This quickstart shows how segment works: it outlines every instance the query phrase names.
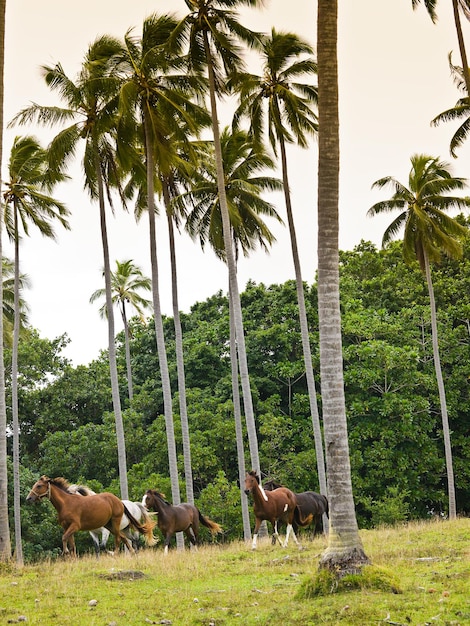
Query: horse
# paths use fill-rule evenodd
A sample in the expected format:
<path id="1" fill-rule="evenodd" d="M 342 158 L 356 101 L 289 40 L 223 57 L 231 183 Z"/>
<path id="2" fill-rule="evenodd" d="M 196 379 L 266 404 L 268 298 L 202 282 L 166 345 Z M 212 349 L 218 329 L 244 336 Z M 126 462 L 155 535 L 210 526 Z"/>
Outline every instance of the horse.
<path id="1" fill-rule="evenodd" d="M 153 521 L 143 505 L 139 502 L 135 502 L 124 499 L 123 503 L 137 521 L 141 523 L 152 523 Z M 108 540 L 111 533 L 107 528 L 103 527 L 96 529 L 89 531 L 95 548 L 96 555 L 98 556 L 101 549 L 105 550 L 107 545 Z M 139 532 L 132 528 L 126 514 L 124 513 L 121 521 L 120 528 L 132 542 L 133 548 L 137 551 L 139 544 Z M 77 493 L 84 496 L 91 495 L 96 495 L 96 492 L 84 485 L 71 484 L 67 490 L 70 493 Z"/>
<path id="2" fill-rule="evenodd" d="M 156 540 L 153 534 L 154 522 L 141 525 L 132 515 L 120 499 L 112 493 L 104 492 L 86 497 L 68 492 L 69 483 L 62 477 L 52 479 L 44 475 L 33 485 L 26 499 L 27 502 L 39 502 L 45 498 L 49 499 L 57 511 L 59 524 L 63 527 L 64 531 L 62 538 L 63 554 L 76 557 L 76 551 L 74 533 L 80 530 L 94 530 L 104 526 L 109 528 L 115 539 L 115 547 L 118 551 L 122 540 L 131 553 L 135 553 L 131 543 L 120 528 L 121 519 L 125 513 L 133 527 L 143 534 L 147 545 L 154 545 Z"/>
<path id="3" fill-rule="evenodd" d="M 307 491 L 305 492 L 295 493 L 298 508 L 300 512 L 300 516 L 294 516 L 293 527 L 296 533 L 300 527 L 305 528 L 313 522 L 314 528 L 314 535 L 321 524 L 323 514 L 328 515 L 328 500 L 326 496 L 313 491 Z M 273 480 L 269 480 L 264 483 L 264 489 L 270 491 L 283 486 Z M 304 521 L 302 524 L 302 518 Z"/>
<path id="4" fill-rule="evenodd" d="M 172 537 L 178 532 L 184 532 L 190 542 L 191 545 L 197 547 L 200 523 L 208 528 L 213 536 L 222 532 L 221 526 L 203 515 L 195 505 L 188 503 L 182 503 L 178 505 L 173 505 L 165 499 L 165 495 L 155 490 L 148 489 L 143 497 L 142 504 L 148 509 L 154 510 L 158 515 L 158 526 L 164 537 L 164 554 L 168 553 L 169 545 Z"/>
<path id="5" fill-rule="evenodd" d="M 252 470 L 246 474 L 245 481 L 245 495 L 252 494 L 254 503 L 255 524 L 252 543 L 252 549 L 256 549 L 259 528 L 263 520 L 270 521 L 273 532 L 272 539 L 273 545 L 278 540 L 282 547 L 287 547 L 289 538 L 291 533 L 296 544 L 300 547 L 300 544 L 296 536 L 293 526 L 294 516 L 299 515 L 295 494 L 290 490 L 284 487 L 280 487 L 272 491 L 265 492 L 255 471 Z M 285 542 L 283 543 L 278 533 L 278 521 L 285 522 L 287 526 Z"/>

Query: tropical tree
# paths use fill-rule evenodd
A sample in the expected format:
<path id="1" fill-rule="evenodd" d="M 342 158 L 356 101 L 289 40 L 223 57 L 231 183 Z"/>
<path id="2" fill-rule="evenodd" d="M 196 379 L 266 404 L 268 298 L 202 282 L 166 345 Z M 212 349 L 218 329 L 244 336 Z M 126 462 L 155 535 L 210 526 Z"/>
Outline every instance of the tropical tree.
<path id="1" fill-rule="evenodd" d="M 404 228 L 403 250 L 404 260 L 408 264 L 417 259 L 420 267 L 426 278 L 431 312 L 431 327 L 434 363 L 439 393 L 446 461 L 450 519 L 455 519 L 456 513 L 453 460 L 445 388 L 440 362 L 438 340 L 436 308 L 430 264 L 439 262 L 443 253 L 452 258 L 460 258 L 462 254 L 462 245 L 460 239 L 467 234 L 467 229 L 454 219 L 446 215 L 445 211 L 470 207 L 470 199 L 446 194 L 465 189 L 466 179 L 452 176 L 449 165 L 437 158 L 424 154 L 416 154 L 411 157 L 411 167 L 407 186 L 390 176 L 379 179 L 372 186 L 378 188 L 390 187 L 395 191 L 390 199 L 376 203 L 368 210 L 368 215 L 373 216 L 383 213 L 399 211 L 400 213 L 387 228 L 383 236 L 382 245 L 386 245 Z"/>
<path id="2" fill-rule="evenodd" d="M 338 212 L 339 194 L 339 158 L 338 73 L 337 44 L 338 0 L 318 0 L 317 30 L 319 154 L 318 175 L 318 302 L 320 345 L 320 372 L 329 505 L 329 525 L 328 546 L 321 558 L 320 567 L 331 570 L 340 576 L 348 572 L 360 570 L 367 561 L 359 535 L 353 499 L 344 391 L 340 303 L 339 298 L 339 252 L 338 248 L 339 220 Z"/>
<path id="3" fill-rule="evenodd" d="M 14 262 L 4 257 L 2 258 L 3 294 L 3 314 L 2 318 L 3 324 L 3 339 L 4 347 L 11 348 L 13 344 L 13 332 L 15 311 L 14 306 L 15 282 L 15 273 Z M 28 323 L 28 312 L 29 308 L 25 300 L 20 297 L 20 337 L 21 331 L 25 329 Z M 19 285 L 20 295 L 27 288 L 29 288 L 30 284 L 29 277 L 25 274 L 20 274 L 19 279 Z"/>
<path id="4" fill-rule="evenodd" d="M 0 315 L 0 437 L 0 561 L 8 561 L 11 557 L 11 544 L 8 515 L 8 476 L 7 472 L 6 417 L 5 378 L 3 342 L 4 331 L 3 326 L 3 315 Z M 0 164 L 2 163 L 3 149 L 4 98 L 4 69 L 5 47 L 5 28 L 6 0 L 0 0 Z M 0 200 L 0 259 L 3 259 L 2 229 L 3 219 L 3 206 Z M 0 266 L 0 306 L 3 311 L 3 262 Z"/>
<path id="5" fill-rule="evenodd" d="M 129 399 L 131 402 L 133 398 L 133 390 L 132 373 L 130 349 L 130 334 L 126 304 L 127 303 L 136 311 L 143 323 L 144 319 L 144 310 L 150 307 L 150 302 L 138 293 L 142 290 L 147 291 L 151 291 L 151 282 L 149 278 L 145 277 L 141 269 L 130 260 L 126 260 L 121 262 L 116 260 L 116 270 L 111 275 L 112 301 L 118 306 L 124 327 L 126 363 Z M 105 289 L 102 288 L 94 291 L 90 298 L 90 304 L 101 299 L 106 296 Z M 102 305 L 99 311 L 101 317 L 106 319 L 107 315 L 106 303 Z"/>
<path id="6" fill-rule="evenodd" d="M 14 246 L 14 314 L 12 364 L 12 402 L 13 448 L 14 502 L 15 526 L 15 549 L 17 562 L 23 564 L 23 555 L 21 537 L 19 458 L 18 378 L 18 351 L 20 327 L 20 248 L 21 230 L 27 237 L 29 234 L 29 223 L 36 227 L 45 237 L 56 238 L 52 224 L 56 219 L 64 228 L 69 228 L 67 217 L 69 213 L 64 204 L 47 194 L 59 182 L 66 178 L 62 173 L 53 171 L 49 166 L 47 153 L 40 145 L 36 138 L 29 136 L 15 138 L 11 151 L 8 168 L 9 179 L 5 184 L 5 188 L 3 192 L 5 229 Z"/>
<path id="7" fill-rule="evenodd" d="M 103 36 L 96 39 L 88 49 L 81 69 L 75 82 L 68 77 L 60 64 L 53 66 L 42 66 L 42 73 L 46 83 L 53 91 L 57 91 L 67 108 L 34 104 L 20 111 L 13 120 L 22 123 L 36 121 L 45 125 L 68 124 L 52 141 L 49 148 L 51 165 L 55 167 L 59 164 L 66 165 L 75 154 L 80 140 L 86 140 L 82 164 L 85 177 L 85 185 L 92 200 L 98 201 L 103 257 L 106 297 L 106 306 L 108 313 L 108 350 L 113 406 L 115 418 L 121 495 L 123 499 L 128 499 L 127 470 L 125 440 L 119 391 L 116 355 L 114 315 L 112 301 L 110 259 L 106 217 L 105 195 L 111 202 L 112 196 L 104 191 L 117 183 L 112 136 L 116 119 L 118 79 L 109 61 L 121 48 L 121 42 L 111 37 Z"/>
<path id="8" fill-rule="evenodd" d="M 159 16 L 155 14 L 145 19 L 141 38 L 134 36 L 131 30 L 126 33 L 123 48 L 117 68 L 123 78 L 123 83 L 120 93 L 120 122 L 118 134 L 122 148 L 121 155 L 123 159 L 128 158 L 125 148 L 130 144 L 121 140 L 138 128 L 141 134 L 141 143 L 144 147 L 145 183 L 139 188 L 138 209 L 145 203 L 149 221 L 149 231 L 153 302 L 157 349 L 162 383 L 169 463 L 173 504 L 179 504 L 180 494 L 173 417 L 171 389 L 164 335 L 159 289 L 158 259 L 156 241 L 155 177 L 157 164 L 160 171 L 168 173 L 174 158 L 172 139 L 181 135 L 181 128 L 185 127 L 187 134 L 198 133 L 197 121 L 202 109 L 193 101 L 194 95 L 201 86 L 200 81 L 186 74 L 181 74 L 181 41 L 172 42 L 171 55 L 168 47 L 169 39 L 177 23 L 174 18 L 168 15 Z M 181 546 L 182 538 L 179 533 L 178 542 Z"/>
<path id="9" fill-rule="evenodd" d="M 452 4 L 454 20 L 462 64 L 462 70 L 466 86 L 467 98 L 470 94 L 470 75 L 465 45 L 459 11 L 461 10 L 466 18 L 470 20 L 470 0 L 452 0 Z M 433 22 L 437 22 L 437 14 L 436 12 L 437 0 L 422 0 Z M 412 0 L 412 6 L 414 10 L 420 4 L 421 0 Z"/>
<path id="10" fill-rule="evenodd" d="M 327 491 L 321 427 L 318 410 L 305 301 L 304 289 L 289 184 L 286 144 L 294 142 L 305 149 L 308 145 L 308 137 L 317 132 L 317 118 L 313 108 L 317 101 L 317 88 L 311 84 L 298 81 L 303 77 L 313 76 L 317 70 L 312 47 L 295 34 L 278 32 L 273 28 L 270 35 L 262 38 L 261 56 L 263 67 L 261 76 L 246 73 L 236 75 L 233 81 L 239 92 L 240 104 L 233 118 L 237 126 L 240 118 L 246 115 L 250 121 L 250 134 L 257 141 L 263 141 L 264 128 L 267 123 L 269 141 L 275 153 L 280 150 L 283 185 L 295 275 L 304 361 L 314 435 L 320 491 L 326 495 Z"/>
<path id="11" fill-rule="evenodd" d="M 226 188 L 226 198 L 229 211 L 233 242 L 236 258 L 238 258 L 240 247 L 246 257 L 258 245 L 266 250 L 275 240 L 273 235 L 261 217 L 265 215 L 281 221 L 273 205 L 262 197 L 263 192 L 277 190 L 282 186 L 278 179 L 270 176 L 261 175 L 261 171 L 274 169 L 274 162 L 259 143 L 255 149 L 246 132 L 241 130 L 231 131 L 227 127 L 221 133 L 221 146 Z M 193 175 L 189 190 L 173 200 L 176 207 L 183 202 L 191 204 L 193 208 L 186 219 L 186 228 L 193 238 L 199 238 L 203 249 L 208 241 L 218 257 L 226 261 L 219 193 L 218 194 L 217 172 L 212 141 L 200 145 L 200 159 Z M 244 483 L 245 473 L 244 449 L 242 431 L 238 376 L 238 365 L 233 305 L 233 300 L 229 284 L 230 318 L 230 349 L 232 380 L 232 389 L 240 485 Z M 246 497 L 241 497 L 245 539 L 249 539 L 251 534 L 247 503 Z"/>
<path id="12" fill-rule="evenodd" d="M 241 6 L 257 7 L 262 5 L 262 0 L 184 0 L 190 12 L 181 21 L 171 37 L 177 41 L 182 37 L 189 41 L 189 68 L 200 75 L 206 70 L 209 84 L 209 97 L 217 177 L 218 193 L 221 211 L 223 239 L 229 278 L 229 288 L 230 296 L 233 300 L 233 315 L 235 324 L 240 376 L 252 467 L 260 473 L 259 453 L 246 353 L 242 311 L 237 279 L 235 255 L 233 250 L 229 211 L 227 201 L 221 143 L 217 109 L 217 96 L 225 92 L 225 77 L 235 71 L 243 71 L 243 64 L 237 39 L 255 47 L 259 41 L 259 35 L 246 28 L 238 21 L 238 17 L 234 9 Z"/>

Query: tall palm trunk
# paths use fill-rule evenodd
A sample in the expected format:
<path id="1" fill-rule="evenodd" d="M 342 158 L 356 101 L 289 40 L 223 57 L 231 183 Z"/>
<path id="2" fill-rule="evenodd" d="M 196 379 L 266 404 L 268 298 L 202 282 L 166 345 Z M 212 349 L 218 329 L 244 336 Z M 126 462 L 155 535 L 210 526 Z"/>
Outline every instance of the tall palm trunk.
<path id="1" fill-rule="evenodd" d="M 115 421 L 118 456 L 118 464 L 121 498 L 128 499 L 128 491 L 127 468 L 125 438 L 119 391 L 115 338 L 114 310 L 113 309 L 110 261 L 104 195 L 104 189 L 98 150 L 95 144 L 95 166 L 98 184 L 98 190 L 101 234 L 103 254 L 103 260 L 105 283 L 106 305 L 108 324 L 108 348 L 112 398 Z"/>
<path id="2" fill-rule="evenodd" d="M 232 298 L 229 291 L 229 313 L 230 335 L 230 352 L 232 387 L 232 392 L 234 412 L 238 468 L 240 489 L 242 516 L 244 539 L 247 541 L 251 540 L 251 527 L 248 504 L 248 500 L 243 488 L 246 474 L 244 446 L 243 441 L 243 433 L 241 417 L 240 397 L 239 390 L 239 380 L 235 325 L 234 323 Z"/>
<path id="3" fill-rule="evenodd" d="M 467 96 L 470 97 L 470 74 L 469 70 L 468 63 L 462 29 L 459 10 L 459 0 L 452 0 L 454 19 L 458 41 L 461 58 L 463 74 L 466 86 Z"/>
<path id="4" fill-rule="evenodd" d="M 312 364 L 312 359 L 304 292 L 298 248 L 291 201 L 287 167 L 286 149 L 284 139 L 281 134 L 280 143 L 282 176 L 292 253 L 295 274 L 301 336 L 307 385 L 314 437 L 319 485 L 321 494 L 327 496 L 327 489 L 322 434 L 316 396 L 316 390 Z M 323 520 L 325 532 L 329 528 L 326 514 Z"/>
<path id="5" fill-rule="evenodd" d="M 133 389 L 132 370 L 130 348 L 130 335 L 129 328 L 126 311 L 125 302 L 123 301 L 121 305 L 121 315 L 124 327 L 125 341 L 126 370 L 127 376 L 129 401 L 132 402 L 133 396 Z"/>
<path id="6" fill-rule="evenodd" d="M 3 221 L 3 206 L 0 200 L 0 561 L 8 561 L 11 557 L 11 543 L 8 513 L 8 487 L 6 430 L 7 426 L 5 376 L 3 335 L 4 337 L 3 320 L 3 245 L 2 241 Z M 6 0 L 0 0 L 0 163 L 2 162 L 3 146 L 4 88 L 4 65 Z"/>
<path id="7" fill-rule="evenodd" d="M 367 560 L 359 536 L 353 500 L 344 392 L 339 287 L 339 250 L 338 245 L 339 223 L 338 209 L 339 199 L 339 153 L 338 80 L 337 51 L 337 0 L 318 0 L 317 38 L 318 64 L 319 159 L 318 170 L 318 300 L 320 343 L 320 369 L 329 502 L 330 524 L 327 549 L 322 556 L 320 566 L 341 574 L 358 570 Z"/>
<path id="8" fill-rule="evenodd" d="M 163 187 L 164 200 L 168 224 L 170 252 L 172 295 L 173 314 L 175 333 L 175 339 L 179 400 L 180 417 L 182 430 L 182 436 L 186 494 L 186 501 L 194 505 L 194 496 L 191 453 L 189 426 L 187 410 L 186 388 L 184 364 L 183 341 L 182 330 L 179 309 L 176 256 L 174 229 L 173 220 L 169 208 L 170 199 L 167 186 L 164 182 Z"/>
<path id="9" fill-rule="evenodd" d="M 207 35 L 204 31 L 204 42 L 208 69 L 210 104 L 216 165 L 218 191 L 222 220 L 224 245 L 229 278 L 229 290 L 233 300 L 233 317 L 235 329 L 239 362 L 240 380 L 243 396 L 243 400 L 252 467 L 260 476 L 260 467 L 258 445 L 248 368 L 243 325 L 243 319 L 237 278 L 235 258 L 232 245 L 230 220 L 226 197 L 222 152 L 217 110 L 215 82 L 210 49 Z"/>
<path id="10" fill-rule="evenodd" d="M 19 297 L 19 247 L 18 216 L 16 206 L 14 209 L 14 231 L 15 235 L 14 244 L 15 256 L 14 279 L 14 323 L 13 338 L 12 361 L 12 371 L 11 375 L 12 381 L 12 411 L 13 433 L 13 476 L 14 500 L 15 551 L 17 564 L 23 566 L 23 555 L 21 529 L 20 468 L 20 453 L 19 442 L 20 430 L 19 426 L 18 387 L 18 354 L 20 322 Z"/>
<path id="11" fill-rule="evenodd" d="M 154 186 L 155 170 L 149 121 L 146 114 L 144 114 L 144 126 L 146 150 L 147 184 L 150 249 L 152 281 L 152 295 L 157 349 L 162 386 L 169 466 L 173 504 L 176 505 L 181 503 L 174 430 L 171 387 L 164 336 L 163 323 L 159 292 L 158 259 L 157 259 L 155 213 Z M 177 547 L 181 549 L 184 545 L 182 533 L 177 533 Z"/>
<path id="12" fill-rule="evenodd" d="M 456 503 L 452 451 L 446 399 L 445 388 L 442 373 L 439 350 L 435 298 L 428 255 L 424 252 L 424 260 L 426 280 L 427 284 L 430 301 L 431 319 L 431 326 L 433 353 L 433 357 L 439 393 L 441 412 L 445 453 L 448 487 L 449 509 L 449 519 L 456 519 Z"/>

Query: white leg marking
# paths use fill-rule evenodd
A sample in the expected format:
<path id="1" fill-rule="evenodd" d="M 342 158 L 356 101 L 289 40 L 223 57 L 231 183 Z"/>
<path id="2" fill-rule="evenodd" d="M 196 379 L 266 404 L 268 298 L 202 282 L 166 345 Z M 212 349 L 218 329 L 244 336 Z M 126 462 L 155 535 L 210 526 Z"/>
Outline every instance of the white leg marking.
<path id="1" fill-rule="evenodd" d="M 256 549 L 257 545 L 257 539 L 258 535 L 256 534 L 253 535 L 252 544 L 252 548 L 253 550 Z"/>

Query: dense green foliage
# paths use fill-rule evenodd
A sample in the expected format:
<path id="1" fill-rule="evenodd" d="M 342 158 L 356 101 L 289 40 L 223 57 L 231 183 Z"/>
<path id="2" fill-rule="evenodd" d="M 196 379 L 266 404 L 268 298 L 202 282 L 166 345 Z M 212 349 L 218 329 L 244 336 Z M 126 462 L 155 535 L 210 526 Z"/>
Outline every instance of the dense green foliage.
<path id="1" fill-rule="evenodd" d="M 340 257 L 345 385 L 353 485 L 360 527 L 446 514 L 447 499 L 439 401 L 432 359 L 428 297 L 425 282 L 418 266 L 405 266 L 399 241 L 381 250 L 366 241 Z M 22 485 L 26 494 L 39 474 L 65 477 L 71 482 L 84 482 L 96 489 L 107 489 L 118 493 L 117 450 L 106 352 L 88 366 L 71 367 L 60 355 L 66 337 L 50 342 L 32 332 L 22 339 L 20 359 L 20 398 Z M 297 491 L 318 490 L 313 434 L 305 381 L 295 286 L 293 281 L 280 285 L 247 284 L 242 299 L 248 360 L 259 439 L 262 472 Z M 219 292 L 182 315 L 191 449 L 196 502 L 203 512 L 223 525 L 226 540 L 242 537 L 238 474 L 230 378 L 228 308 L 226 296 Z M 446 387 L 453 446 L 458 513 L 470 512 L 469 359 L 470 329 L 470 244 L 467 240 L 462 261 L 445 260 L 432 270 L 439 321 L 441 361 Z M 131 499 L 140 500 L 147 487 L 170 493 L 165 425 L 153 323 L 144 325 L 137 317 L 131 320 L 134 397 L 130 406 L 127 394 L 123 335 L 117 338 Z M 23 515 L 25 551 L 28 558 L 55 552 L 60 534 L 52 505 L 33 510 L 25 504 Z M 321 415 L 321 381 L 318 374 L 318 352 L 316 286 L 304 286 L 310 327 L 314 370 L 319 383 L 319 398 Z M 176 388 L 173 320 L 164 319 L 172 388 Z M 182 476 L 183 458 L 177 396 L 174 401 L 176 439 Z M 82 545 L 91 546 L 87 537 L 82 533 Z"/>

